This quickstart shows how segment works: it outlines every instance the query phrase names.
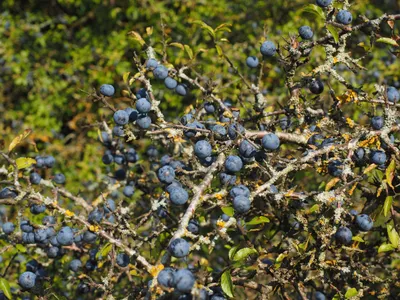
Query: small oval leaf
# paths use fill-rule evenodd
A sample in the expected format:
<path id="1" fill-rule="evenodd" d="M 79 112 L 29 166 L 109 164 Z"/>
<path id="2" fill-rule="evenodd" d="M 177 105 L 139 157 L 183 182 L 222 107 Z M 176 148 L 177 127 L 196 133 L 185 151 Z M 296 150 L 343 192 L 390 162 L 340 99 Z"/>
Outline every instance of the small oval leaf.
<path id="1" fill-rule="evenodd" d="M 221 285 L 222 289 L 226 295 L 227 295 L 231 298 L 235 297 L 234 296 L 233 291 L 233 284 L 229 270 L 227 270 L 222 274 L 221 279 Z"/>
<path id="2" fill-rule="evenodd" d="M 258 254 L 258 252 L 253 248 L 245 248 L 238 250 L 235 254 L 232 261 L 239 261 L 244 259 L 253 254 Z"/>
<path id="3" fill-rule="evenodd" d="M 9 283 L 5 278 L 0 278 L 0 290 L 2 290 L 4 294 L 8 299 L 12 299 L 12 296 Z"/>

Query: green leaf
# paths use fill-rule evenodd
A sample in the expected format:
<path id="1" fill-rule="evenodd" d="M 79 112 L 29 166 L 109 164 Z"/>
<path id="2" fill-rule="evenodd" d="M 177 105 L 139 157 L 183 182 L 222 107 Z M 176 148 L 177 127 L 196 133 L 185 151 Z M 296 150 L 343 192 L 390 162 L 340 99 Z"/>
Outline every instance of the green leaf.
<path id="1" fill-rule="evenodd" d="M 216 38 L 215 33 L 213 29 L 209 25 L 204 22 L 200 20 L 197 20 L 192 23 L 197 24 L 199 25 L 209 33 L 213 38 L 214 39 Z"/>
<path id="2" fill-rule="evenodd" d="M 101 250 L 96 253 L 96 258 L 100 260 L 108 255 L 108 254 L 111 250 L 112 249 L 112 245 L 111 243 L 107 243 L 107 244 L 103 246 Z"/>
<path id="3" fill-rule="evenodd" d="M 394 248 L 397 248 L 399 244 L 399 235 L 396 230 L 392 224 L 387 224 L 387 230 L 389 239 Z"/>
<path id="4" fill-rule="evenodd" d="M 366 242 L 359 236 L 355 236 L 351 238 L 353 239 L 351 240 L 361 242 Z"/>
<path id="5" fill-rule="evenodd" d="M 353 288 L 351 288 L 347 290 L 345 294 L 345 298 L 348 299 L 349 299 L 357 295 L 358 293 L 357 289 Z"/>
<path id="6" fill-rule="evenodd" d="M 16 244 L 16 246 L 15 246 L 18 251 L 24 253 L 28 252 L 27 251 L 26 247 L 25 247 L 21 244 Z"/>
<path id="7" fill-rule="evenodd" d="M 325 15 L 322 9 L 318 6 L 313 4 L 309 4 L 303 8 L 303 12 L 305 12 L 313 14 L 323 19 L 325 19 Z"/>
<path id="8" fill-rule="evenodd" d="M 215 28 L 215 32 L 222 31 L 232 32 L 230 31 L 232 30 L 228 27 L 230 27 L 233 25 L 228 23 L 224 23 Z"/>
<path id="9" fill-rule="evenodd" d="M 226 295 L 227 295 L 231 298 L 235 297 L 234 296 L 233 291 L 233 284 L 229 270 L 227 270 L 222 274 L 221 279 L 221 285 L 222 289 Z"/>
<path id="10" fill-rule="evenodd" d="M 0 290 L 2 290 L 4 294 L 8 299 L 12 299 L 12 296 L 9 283 L 5 278 L 0 278 Z"/>
<path id="11" fill-rule="evenodd" d="M 236 252 L 239 247 L 238 245 L 233 247 L 229 250 L 228 256 L 230 260 L 233 260 L 233 258 Z"/>
<path id="12" fill-rule="evenodd" d="M 189 45 L 184 45 L 185 50 L 187 53 L 190 59 L 193 59 L 193 52 Z"/>
<path id="13" fill-rule="evenodd" d="M 314 212 L 319 211 L 319 205 L 317 204 L 315 204 L 309 209 L 309 213 L 313 213 Z"/>
<path id="14" fill-rule="evenodd" d="M 264 216 L 256 216 L 258 217 L 254 217 L 254 218 L 245 224 L 250 225 L 256 225 L 264 223 L 268 223 L 270 222 L 269 218 L 268 218 Z"/>
<path id="15" fill-rule="evenodd" d="M 32 158 L 24 157 L 19 157 L 21 158 L 17 158 L 16 161 L 15 160 L 18 169 L 22 169 L 27 168 L 36 163 L 36 160 Z"/>
<path id="16" fill-rule="evenodd" d="M 225 207 L 222 207 L 221 210 L 222 210 L 224 214 L 229 215 L 227 216 L 232 217 L 234 215 L 234 211 L 233 207 L 229 206 Z"/>
<path id="17" fill-rule="evenodd" d="M 253 254 L 258 254 L 258 252 L 253 248 L 243 248 L 236 252 L 233 258 L 233 261 L 239 261 L 244 259 Z"/>
<path id="18" fill-rule="evenodd" d="M 378 254 L 379 253 L 385 252 L 392 251 L 395 249 L 392 244 L 382 243 L 384 244 L 381 244 L 378 250 Z"/>
<path id="19" fill-rule="evenodd" d="M 128 82 L 128 78 L 130 74 L 130 72 L 125 72 L 123 75 L 123 80 L 126 84 Z"/>
<path id="20" fill-rule="evenodd" d="M 335 43 L 338 43 L 339 41 L 339 36 L 337 28 L 332 25 L 327 25 L 327 28 L 329 32 L 330 32 L 333 37 L 335 41 Z"/>
<path id="21" fill-rule="evenodd" d="M 223 52 L 221 47 L 219 45 L 215 45 L 215 47 L 217 51 L 218 55 L 222 57 L 223 56 Z"/>
<path id="22" fill-rule="evenodd" d="M 146 43 L 145 42 L 144 40 L 138 32 L 134 31 L 129 31 L 131 32 L 128 32 L 129 37 L 130 36 L 135 40 L 142 46 Z"/>
<path id="23" fill-rule="evenodd" d="M 379 43 L 384 43 L 397 47 L 399 46 L 396 41 L 390 38 L 380 38 L 375 41 Z"/>
<path id="24" fill-rule="evenodd" d="M 383 213 L 385 217 L 388 215 L 391 209 L 392 205 L 393 197 L 391 196 L 387 196 L 384 203 L 383 209 Z"/>
<path id="25" fill-rule="evenodd" d="M 340 300 L 341 298 L 339 294 L 335 294 L 333 298 L 331 299 L 334 300 Z"/>

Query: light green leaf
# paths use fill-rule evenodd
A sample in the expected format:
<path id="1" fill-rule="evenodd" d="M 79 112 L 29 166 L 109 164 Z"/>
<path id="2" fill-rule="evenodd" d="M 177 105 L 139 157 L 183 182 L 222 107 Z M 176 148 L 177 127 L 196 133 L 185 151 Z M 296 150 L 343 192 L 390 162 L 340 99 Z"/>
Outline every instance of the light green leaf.
<path id="1" fill-rule="evenodd" d="M 197 20 L 192 23 L 197 24 L 199 25 L 209 33 L 213 38 L 214 40 L 216 36 L 215 37 L 215 32 L 209 25 L 204 22 L 200 20 Z"/>
<path id="2" fill-rule="evenodd" d="M 329 32 L 330 32 L 333 37 L 335 41 L 335 43 L 338 43 L 339 41 L 339 36 L 337 28 L 332 25 L 327 25 L 327 28 Z"/>
<path id="3" fill-rule="evenodd" d="M 315 204 L 309 209 L 309 213 L 313 213 L 314 212 L 319 211 L 319 205 L 317 204 Z"/>
<path id="4" fill-rule="evenodd" d="M 36 160 L 32 158 L 22 157 L 18 158 L 17 157 L 16 162 L 15 160 L 18 169 L 22 169 L 27 168 L 36 163 Z"/>
<path id="5" fill-rule="evenodd" d="M 123 80 L 126 84 L 128 82 L 128 78 L 130 74 L 130 72 L 125 72 L 123 75 Z"/>
<path id="6" fill-rule="evenodd" d="M 391 209 L 392 205 L 393 197 L 391 196 L 387 196 L 384 203 L 383 209 L 383 213 L 385 217 L 388 215 Z"/>
<path id="7" fill-rule="evenodd" d="M 331 299 L 334 300 L 340 300 L 341 298 L 339 294 L 335 294 L 333 298 Z"/>
<path id="8" fill-rule="evenodd" d="M 219 45 L 215 45 L 215 47 L 219 56 L 223 56 L 223 52 L 221 47 Z"/>
<path id="9" fill-rule="evenodd" d="M 239 247 L 240 246 L 236 246 L 232 247 L 229 251 L 228 256 L 230 260 L 233 260 L 233 258 L 236 252 Z"/>
<path id="10" fill-rule="evenodd" d="M 396 230 L 392 224 L 387 224 L 387 230 L 389 239 L 394 248 L 397 248 L 399 244 L 399 235 Z"/>
<path id="11" fill-rule="evenodd" d="M 365 241 L 359 236 L 356 236 L 352 237 L 353 242 L 354 241 L 363 242 Z"/>
<path id="12" fill-rule="evenodd" d="M 233 261 L 239 261 L 244 259 L 253 254 L 258 254 L 258 252 L 253 248 L 243 248 L 236 252 L 233 258 Z"/>
<path id="13" fill-rule="evenodd" d="M 110 252 L 112 248 L 112 244 L 111 243 L 107 243 L 107 244 L 103 246 L 101 250 L 96 253 L 96 258 L 100 260 L 107 256 L 109 252 Z"/>
<path id="14" fill-rule="evenodd" d="M 134 31 L 129 31 L 131 32 L 128 32 L 129 37 L 130 36 L 135 40 L 142 46 L 146 43 L 145 42 L 144 40 L 138 32 Z"/>
<path id="15" fill-rule="evenodd" d="M 309 4 L 303 8 L 303 12 L 305 12 L 313 14 L 318 17 L 325 19 L 325 15 L 322 9 L 318 6 L 313 4 Z"/>
<path id="16" fill-rule="evenodd" d="M 224 214 L 229 215 L 227 216 L 232 217 L 234 215 L 234 211 L 233 207 L 229 206 L 225 207 L 223 207 L 221 208 Z"/>
<path id="17" fill-rule="evenodd" d="M 380 38 L 375 41 L 379 43 L 384 43 L 397 47 L 399 46 L 396 41 L 390 38 Z"/>
<path id="18" fill-rule="evenodd" d="M 228 295 L 230 298 L 234 298 L 233 289 L 234 288 L 229 269 L 228 271 L 227 269 L 222 275 L 221 278 L 221 285 L 222 289 L 226 295 Z"/>
<path id="19" fill-rule="evenodd" d="M 173 46 L 182 49 L 180 50 L 184 50 L 184 45 L 180 43 L 176 42 L 172 42 L 174 43 L 170 43 L 169 46 Z"/>
<path id="20" fill-rule="evenodd" d="M 27 251 L 26 247 L 21 244 L 16 244 L 16 246 L 15 246 L 18 251 L 24 253 Z"/>
<path id="21" fill-rule="evenodd" d="M 9 283 L 5 278 L 0 278 L 0 290 L 2 290 L 4 294 L 8 299 L 12 299 L 12 296 Z"/>
<path id="22" fill-rule="evenodd" d="M 190 59 L 193 59 L 193 52 L 189 45 L 184 45 L 184 47 Z"/>
<path id="23" fill-rule="evenodd" d="M 381 244 L 378 250 L 378 254 L 379 253 L 385 252 L 392 251 L 395 249 L 392 244 L 382 243 L 384 244 Z"/>
<path id="24" fill-rule="evenodd" d="M 223 23 L 225 24 L 222 24 L 215 28 L 215 32 L 222 31 L 232 32 L 231 31 L 231 29 L 229 27 L 233 26 L 232 25 L 228 23 Z"/>
<path id="25" fill-rule="evenodd" d="M 351 288 L 347 290 L 345 294 L 345 298 L 348 299 L 349 299 L 357 295 L 358 293 L 357 289 L 353 288 Z"/>
<path id="26" fill-rule="evenodd" d="M 270 222 L 269 218 L 268 218 L 264 216 L 256 216 L 258 217 L 254 217 L 254 218 L 245 224 L 250 225 L 255 225 L 264 223 L 268 223 Z"/>

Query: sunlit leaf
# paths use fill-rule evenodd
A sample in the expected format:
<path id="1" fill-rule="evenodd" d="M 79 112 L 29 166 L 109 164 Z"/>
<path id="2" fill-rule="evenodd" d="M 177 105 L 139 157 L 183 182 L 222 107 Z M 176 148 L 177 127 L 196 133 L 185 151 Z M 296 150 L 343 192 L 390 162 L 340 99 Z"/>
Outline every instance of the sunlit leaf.
<path id="1" fill-rule="evenodd" d="M 380 38 L 376 40 L 376 42 L 381 43 L 383 43 L 391 45 L 397 47 L 399 46 L 396 41 L 390 38 Z"/>
<path id="2" fill-rule="evenodd" d="M 388 237 L 390 242 L 394 248 L 397 248 L 399 244 L 399 235 L 396 230 L 392 224 L 387 224 L 387 229 Z"/>
<path id="3" fill-rule="evenodd" d="M 393 197 L 391 196 L 387 196 L 384 203 L 383 209 L 383 213 L 385 217 L 388 215 L 391 209 L 392 205 Z"/>
<path id="4" fill-rule="evenodd" d="M 349 299 L 357 295 L 358 293 L 357 289 L 353 288 L 351 288 L 347 290 L 345 294 L 345 298 L 348 299 Z"/>
<path id="5" fill-rule="evenodd" d="M 227 295 L 231 298 L 235 297 L 234 296 L 233 291 L 234 286 L 233 285 L 230 272 L 231 271 L 227 270 L 222 274 L 221 279 L 221 285 L 222 289 L 226 295 Z"/>
<path id="6" fill-rule="evenodd" d="M 337 28 L 332 25 L 327 25 L 327 28 L 329 32 L 330 32 L 334 39 L 337 44 L 339 41 L 339 36 Z"/>
<path id="7" fill-rule="evenodd" d="M 18 169 L 22 169 L 27 168 L 36 163 L 36 160 L 32 158 L 24 157 L 20 157 L 15 160 Z"/>
<path id="8" fill-rule="evenodd" d="M 267 217 L 263 216 L 257 216 L 259 217 L 254 217 L 254 218 L 245 224 L 250 225 L 255 225 L 265 223 L 269 223 L 270 221 Z"/>
<path id="9" fill-rule="evenodd" d="M 8 299 L 12 299 L 12 296 L 10 286 L 8 280 L 4 278 L 0 278 L 0 289 Z"/>
<path id="10" fill-rule="evenodd" d="M 27 129 L 23 131 L 24 132 L 15 137 L 10 144 L 8 148 L 9 153 L 10 152 L 29 135 L 32 131 L 33 130 Z"/>
<path id="11" fill-rule="evenodd" d="M 312 14 L 323 19 L 325 19 L 325 15 L 322 9 L 318 6 L 314 4 L 309 4 L 303 8 L 303 12 L 311 13 Z"/>
<path id="12" fill-rule="evenodd" d="M 235 254 L 232 261 L 239 261 L 244 259 L 253 254 L 258 254 L 258 252 L 253 248 L 245 248 L 238 250 Z"/>

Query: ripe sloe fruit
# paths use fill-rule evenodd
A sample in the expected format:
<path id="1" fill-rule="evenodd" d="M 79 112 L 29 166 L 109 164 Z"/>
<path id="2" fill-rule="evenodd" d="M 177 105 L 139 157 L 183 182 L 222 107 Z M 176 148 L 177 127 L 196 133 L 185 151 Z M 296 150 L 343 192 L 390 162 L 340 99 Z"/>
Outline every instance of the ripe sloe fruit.
<path id="1" fill-rule="evenodd" d="M 110 97 L 114 95 L 115 91 L 115 89 L 112 85 L 108 84 L 104 84 L 100 86 L 100 92 L 102 95 Z"/>
<path id="2" fill-rule="evenodd" d="M 168 247 L 168 249 L 171 255 L 175 257 L 180 258 L 184 257 L 188 254 L 190 250 L 190 246 L 188 242 L 185 239 L 181 238 L 177 238 L 173 240 L 172 240 Z"/>

